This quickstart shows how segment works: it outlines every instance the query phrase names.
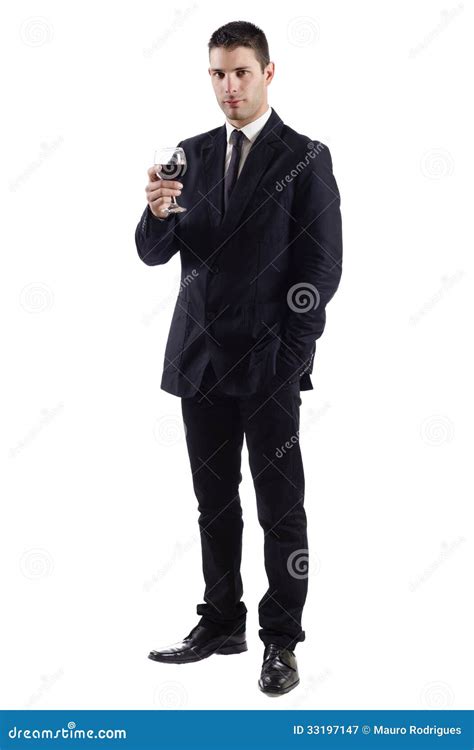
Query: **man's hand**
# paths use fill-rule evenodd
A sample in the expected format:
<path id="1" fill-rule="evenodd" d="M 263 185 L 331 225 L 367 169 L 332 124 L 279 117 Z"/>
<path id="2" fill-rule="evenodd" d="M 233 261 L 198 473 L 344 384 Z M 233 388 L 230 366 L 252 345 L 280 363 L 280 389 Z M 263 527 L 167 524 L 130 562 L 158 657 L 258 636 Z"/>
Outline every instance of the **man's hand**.
<path id="1" fill-rule="evenodd" d="M 151 211 L 156 218 L 165 219 L 168 217 L 168 207 L 171 202 L 171 196 L 180 196 L 183 184 L 177 181 L 161 180 L 156 173 L 156 164 L 147 170 L 149 181 L 145 189 L 147 196 L 147 201 Z"/>

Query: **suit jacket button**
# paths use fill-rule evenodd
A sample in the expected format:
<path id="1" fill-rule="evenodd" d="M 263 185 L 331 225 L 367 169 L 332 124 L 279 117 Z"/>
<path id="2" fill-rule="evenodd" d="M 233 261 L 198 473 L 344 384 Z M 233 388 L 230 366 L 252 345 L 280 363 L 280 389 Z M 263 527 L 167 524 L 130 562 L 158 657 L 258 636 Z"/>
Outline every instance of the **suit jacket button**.
<path id="1" fill-rule="evenodd" d="M 211 267 L 211 271 L 214 273 L 218 273 L 220 270 L 219 266 L 217 265 L 215 265 Z"/>

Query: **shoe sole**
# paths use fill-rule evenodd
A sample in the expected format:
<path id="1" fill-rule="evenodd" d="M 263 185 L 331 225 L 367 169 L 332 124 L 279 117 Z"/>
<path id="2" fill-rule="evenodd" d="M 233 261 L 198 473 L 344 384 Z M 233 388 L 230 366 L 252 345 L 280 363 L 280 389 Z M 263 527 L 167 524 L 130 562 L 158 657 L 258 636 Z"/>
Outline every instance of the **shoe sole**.
<path id="1" fill-rule="evenodd" d="M 232 646 L 225 646 L 221 647 L 212 653 L 225 655 L 246 652 L 248 649 L 246 641 L 245 643 Z"/>
<path id="2" fill-rule="evenodd" d="M 300 682 L 299 678 L 298 680 L 283 690 L 275 691 L 263 689 L 258 682 L 258 686 L 261 692 L 270 697 L 277 697 L 281 695 L 286 694 L 296 687 Z"/>
<path id="3" fill-rule="evenodd" d="M 215 654 L 228 655 L 242 653 L 248 651 L 247 643 L 246 643 L 232 645 L 222 646 L 208 652 L 200 653 L 195 652 L 195 655 L 177 659 L 165 657 L 158 657 L 150 653 L 148 657 L 150 659 L 161 663 L 180 664 L 190 663 L 200 661 Z"/>

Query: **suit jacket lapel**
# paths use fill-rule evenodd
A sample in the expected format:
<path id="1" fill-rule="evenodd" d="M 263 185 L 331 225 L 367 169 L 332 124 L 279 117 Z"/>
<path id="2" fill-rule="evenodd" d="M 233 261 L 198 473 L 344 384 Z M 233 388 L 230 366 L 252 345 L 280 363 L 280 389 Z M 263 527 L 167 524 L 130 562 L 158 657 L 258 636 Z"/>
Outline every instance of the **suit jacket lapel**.
<path id="1" fill-rule="evenodd" d="M 280 134 L 284 124 L 274 109 L 270 117 L 254 142 L 250 150 L 230 198 L 227 210 L 224 214 L 224 178 L 225 158 L 227 146 L 226 129 L 225 125 L 218 131 L 212 142 L 203 147 L 202 152 L 203 166 L 205 175 L 206 195 L 203 199 L 207 201 L 210 220 L 212 225 L 218 229 L 223 238 L 231 235 L 239 223 L 243 214 L 259 183 L 280 149 L 284 148 Z"/>
<path id="2" fill-rule="evenodd" d="M 205 195 L 198 198 L 201 200 L 206 200 L 211 225 L 218 227 L 221 222 L 224 210 L 224 199 L 223 195 L 224 187 L 224 178 L 225 160 L 227 145 L 226 129 L 224 124 L 213 137 L 209 132 L 209 141 L 202 149 L 202 164 L 204 173 Z"/>

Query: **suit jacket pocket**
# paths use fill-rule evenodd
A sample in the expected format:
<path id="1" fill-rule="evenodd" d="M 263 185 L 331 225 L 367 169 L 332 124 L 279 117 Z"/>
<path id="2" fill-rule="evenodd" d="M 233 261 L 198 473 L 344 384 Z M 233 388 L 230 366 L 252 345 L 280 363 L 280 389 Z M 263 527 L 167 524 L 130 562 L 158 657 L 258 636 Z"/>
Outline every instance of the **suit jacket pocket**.
<path id="1" fill-rule="evenodd" d="M 279 337 L 283 322 L 283 317 L 285 313 L 285 309 L 280 302 L 272 302 L 258 303 L 247 308 L 246 313 L 249 319 L 249 327 L 254 345 L 254 351 L 259 352 L 264 350 L 275 341 L 279 341 Z"/>

